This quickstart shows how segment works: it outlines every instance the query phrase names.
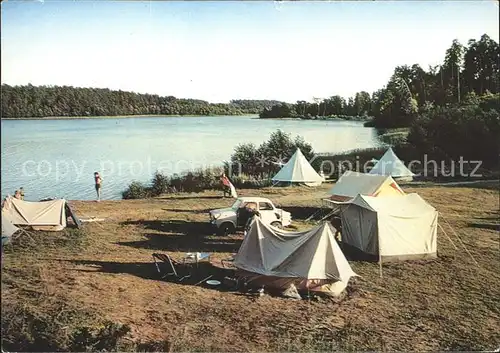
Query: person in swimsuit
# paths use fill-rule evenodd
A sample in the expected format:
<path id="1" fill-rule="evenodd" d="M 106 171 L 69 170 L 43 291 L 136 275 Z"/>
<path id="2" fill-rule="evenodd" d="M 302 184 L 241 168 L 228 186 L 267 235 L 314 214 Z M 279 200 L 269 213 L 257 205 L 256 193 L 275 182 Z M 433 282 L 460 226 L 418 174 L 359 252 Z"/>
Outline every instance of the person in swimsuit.
<path id="1" fill-rule="evenodd" d="M 19 190 L 20 194 L 20 199 L 23 200 L 24 200 L 25 193 L 24 192 L 24 188 L 22 187 L 21 186 Z"/>
<path id="2" fill-rule="evenodd" d="M 97 195 L 97 201 L 100 201 L 101 195 L 101 185 L 103 180 L 98 172 L 95 172 L 94 174 L 95 184 L 95 188 Z"/>

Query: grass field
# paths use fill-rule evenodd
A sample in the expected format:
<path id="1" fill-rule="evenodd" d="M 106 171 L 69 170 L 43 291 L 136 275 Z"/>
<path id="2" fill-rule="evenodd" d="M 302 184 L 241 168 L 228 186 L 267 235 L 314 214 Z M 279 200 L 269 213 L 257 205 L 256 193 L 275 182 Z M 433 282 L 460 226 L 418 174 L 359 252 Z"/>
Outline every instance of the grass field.
<path id="1" fill-rule="evenodd" d="M 500 348 L 500 281 L 498 221 L 499 215 L 498 187 L 473 185 L 466 187 L 423 186 L 404 189 L 408 192 L 417 192 L 440 212 L 440 223 L 454 244 L 439 229 L 438 234 L 438 260 L 384 264 L 383 279 L 379 275 L 378 263 L 351 262 L 354 271 L 362 276 L 351 281 L 345 296 L 340 299 L 294 300 L 266 295 L 262 297 L 158 279 L 150 254 L 165 251 L 178 260 L 187 251 L 210 251 L 214 266 L 220 266 L 220 260 L 238 250 L 242 236 L 218 237 L 207 233 L 208 210 L 232 204 L 215 192 L 171 195 L 149 200 L 105 201 L 99 203 L 78 201 L 71 203 L 79 218 L 106 218 L 101 222 L 86 223 L 81 230 L 68 229 L 60 233 L 36 233 L 4 248 L 2 263 L 2 339 L 4 349 L 19 350 L 106 350 L 169 351 L 289 351 L 374 350 L 381 351 L 490 350 Z M 318 188 L 276 188 L 260 190 L 240 190 L 240 195 L 261 195 L 270 198 L 283 208 L 292 212 L 294 228 L 305 229 L 315 224 L 304 222 L 320 205 L 320 199 L 332 184 Z M 448 222 L 463 242 L 457 239 Z"/>

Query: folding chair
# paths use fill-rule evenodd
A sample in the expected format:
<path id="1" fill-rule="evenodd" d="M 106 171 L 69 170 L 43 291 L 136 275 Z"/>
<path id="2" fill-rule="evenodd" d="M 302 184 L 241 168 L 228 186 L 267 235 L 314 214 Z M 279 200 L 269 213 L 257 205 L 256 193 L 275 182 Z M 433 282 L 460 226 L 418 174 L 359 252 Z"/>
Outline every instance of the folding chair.
<path id="1" fill-rule="evenodd" d="M 169 265 L 170 269 L 167 271 L 171 271 L 166 273 L 161 277 L 163 279 L 169 276 L 173 275 L 180 281 L 191 276 L 190 274 L 187 275 L 180 278 L 178 277 L 180 277 L 175 267 L 177 264 L 177 266 L 181 265 L 181 264 L 174 260 L 172 260 L 168 254 L 157 253 L 153 253 L 152 256 L 157 270 L 160 275 L 162 275 L 162 272 L 159 265 L 160 263 L 164 263 L 168 265 Z"/>
<path id="2" fill-rule="evenodd" d="M 182 263 L 185 264 L 195 264 L 197 268 L 198 266 L 201 261 L 206 261 L 211 262 L 211 253 L 187 253 L 185 257 L 183 258 Z"/>

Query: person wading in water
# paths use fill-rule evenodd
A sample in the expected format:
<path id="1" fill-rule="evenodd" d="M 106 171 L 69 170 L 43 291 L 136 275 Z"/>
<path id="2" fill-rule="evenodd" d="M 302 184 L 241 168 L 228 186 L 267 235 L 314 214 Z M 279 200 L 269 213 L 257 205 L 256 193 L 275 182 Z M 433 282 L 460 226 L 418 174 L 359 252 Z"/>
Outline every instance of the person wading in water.
<path id="1" fill-rule="evenodd" d="M 94 174 L 95 184 L 95 188 L 97 195 L 97 200 L 99 203 L 101 196 L 101 185 L 103 180 L 98 172 L 95 172 Z"/>

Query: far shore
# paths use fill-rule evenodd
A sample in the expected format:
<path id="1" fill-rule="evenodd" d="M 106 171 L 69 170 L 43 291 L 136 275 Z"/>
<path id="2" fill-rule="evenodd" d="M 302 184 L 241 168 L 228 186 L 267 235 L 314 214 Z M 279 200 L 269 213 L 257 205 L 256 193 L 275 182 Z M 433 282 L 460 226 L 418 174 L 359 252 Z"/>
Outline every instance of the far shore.
<path id="1" fill-rule="evenodd" d="M 317 121 L 344 121 L 365 122 L 368 120 L 350 120 L 338 118 L 327 118 L 305 119 L 298 117 L 263 118 L 259 118 L 259 114 L 250 114 L 228 115 L 167 115 L 153 114 L 147 115 L 127 115 L 105 116 L 61 116 L 39 117 L 8 118 L 0 118 L 0 120 L 66 120 L 79 119 L 77 120 L 86 119 L 113 119 L 136 118 L 151 118 L 155 117 L 162 118 L 171 118 L 178 117 L 189 118 L 212 117 L 251 117 L 252 119 L 273 120 L 294 120 Z"/>
<path id="2" fill-rule="evenodd" d="M 227 116 L 236 117 L 258 117 L 258 114 L 252 114 L 230 115 L 161 115 L 155 114 L 157 115 L 127 115 L 105 116 L 65 116 L 43 117 L 36 117 L 14 118 L 1 118 L 1 120 L 61 120 L 84 119 L 97 119 L 136 118 L 146 118 L 159 117 L 163 118 L 182 117 L 186 118 L 209 117 L 229 117 Z"/>

